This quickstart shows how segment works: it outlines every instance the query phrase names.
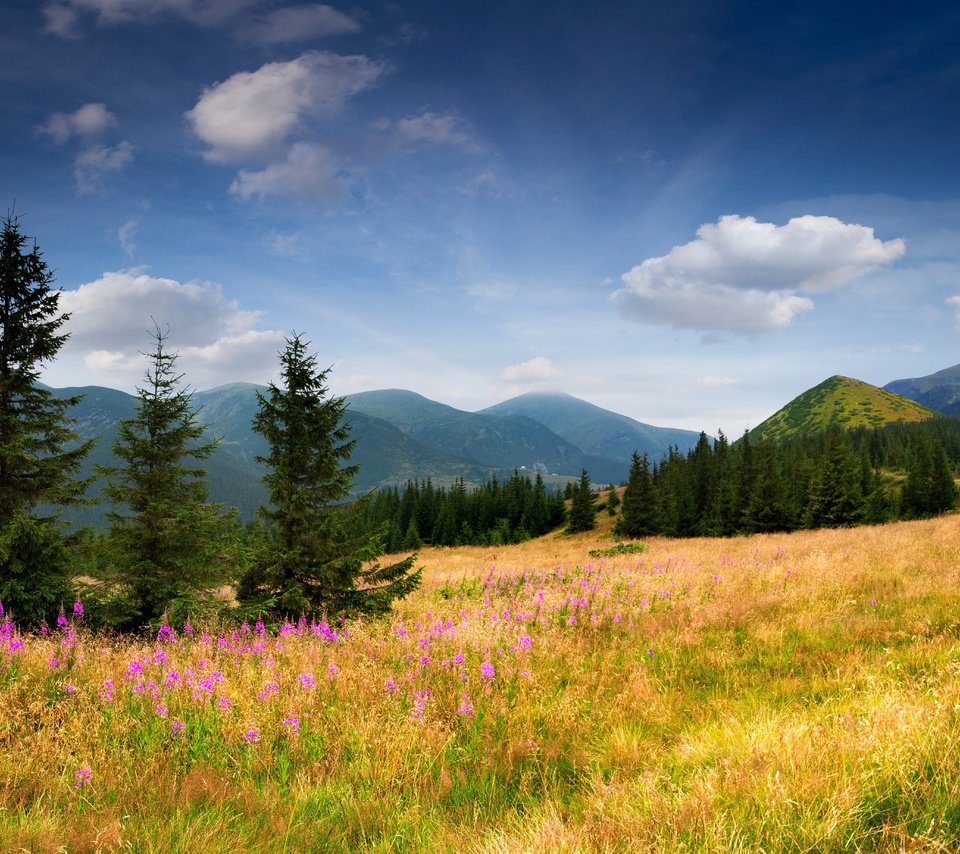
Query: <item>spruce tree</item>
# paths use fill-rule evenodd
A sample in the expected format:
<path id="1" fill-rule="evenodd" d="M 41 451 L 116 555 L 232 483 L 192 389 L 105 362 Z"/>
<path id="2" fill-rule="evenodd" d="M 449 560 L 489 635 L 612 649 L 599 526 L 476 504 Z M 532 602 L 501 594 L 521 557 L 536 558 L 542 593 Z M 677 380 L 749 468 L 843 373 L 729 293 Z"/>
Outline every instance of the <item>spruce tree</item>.
<path id="1" fill-rule="evenodd" d="M 587 470 L 582 468 L 581 478 L 573 491 L 571 507 L 568 516 L 567 533 L 576 533 L 593 529 L 596 525 L 596 497 Z"/>
<path id="2" fill-rule="evenodd" d="M 849 437 L 843 429 L 837 426 L 831 426 L 824 437 L 824 447 L 819 465 L 811 484 L 811 492 L 804 516 L 804 525 L 809 528 L 850 526 L 861 522 L 865 514 L 866 504 L 861 485 L 860 466 Z"/>
<path id="3" fill-rule="evenodd" d="M 192 406 L 192 393 L 182 385 L 183 375 L 175 372 L 177 355 L 165 349 L 166 334 L 157 326 L 153 334 L 155 341 L 143 387 L 137 389 L 138 405 L 135 417 L 121 421 L 113 453 L 122 465 L 97 467 L 107 481 L 103 493 L 116 507 L 108 515 L 110 522 L 108 553 L 113 559 L 112 579 L 125 590 L 130 611 L 120 620 L 123 628 L 134 628 L 156 622 L 164 615 L 179 622 L 211 602 L 213 590 L 223 582 L 217 564 L 218 541 L 224 529 L 219 507 L 209 504 L 205 470 L 187 463 L 208 458 L 218 443 L 203 440 L 204 428 Z"/>
<path id="4" fill-rule="evenodd" d="M 743 532 L 750 533 L 782 531 L 789 529 L 789 516 L 786 504 L 784 487 L 781 471 L 781 464 L 777 448 L 771 440 L 762 437 L 756 452 L 756 475 L 753 481 L 753 493 L 749 497 L 741 522 Z"/>
<path id="5" fill-rule="evenodd" d="M 267 395 L 258 394 L 259 408 L 252 427 L 269 442 L 270 454 L 258 460 L 269 468 L 264 478 L 270 505 L 260 510 L 269 530 L 260 552 L 240 582 L 237 596 L 243 604 L 277 616 L 326 615 L 387 612 L 395 598 L 405 596 L 419 585 L 420 570 L 412 571 L 415 555 L 384 566 L 374 562 L 383 552 L 381 537 L 376 532 L 347 535 L 336 505 L 348 497 L 358 466 L 347 463 L 356 442 L 351 437 L 344 399 L 328 395 L 327 379 L 331 369 L 317 370 L 316 357 L 308 353 L 308 342 L 294 334 L 281 355 L 281 386 L 271 383 Z"/>
<path id="6" fill-rule="evenodd" d="M 623 496 L 621 515 L 614 528 L 614 533 L 618 536 L 630 538 L 638 538 L 660 533 L 658 507 L 648 458 L 646 452 L 642 456 L 634 450 L 626 489 Z"/>
<path id="7" fill-rule="evenodd" d="M 71 596 L 69 585 L 70 574 L 58 509 L 81 501 L 88 482 L 77 478 L 78 470 L 92 443 L 80 443 L 71 427 L 67 412 L 81 397 L 58 398 L 39 385 L 40 369 L 54 358 L 69 336 L 59 331 L 69 316 L 59 313 L 59 292 L 52 289 L 53 276 L 35 243 L 30 249 L 16 217 L 7 213 L 0 237 L 0 600 L 22 625 L 34 625 L 53 618 L 64 601 Z"/>
<path id="8" fill-rule="evenodd" d="M 923 432 L 917 432 L 912 439 L 910 445 L 906 479 L 903 486 L 901 501 L 901 515 L 908 519 L 931 517 L 953 508 L 956 496 L 956 486 L 942 443 Z"/>

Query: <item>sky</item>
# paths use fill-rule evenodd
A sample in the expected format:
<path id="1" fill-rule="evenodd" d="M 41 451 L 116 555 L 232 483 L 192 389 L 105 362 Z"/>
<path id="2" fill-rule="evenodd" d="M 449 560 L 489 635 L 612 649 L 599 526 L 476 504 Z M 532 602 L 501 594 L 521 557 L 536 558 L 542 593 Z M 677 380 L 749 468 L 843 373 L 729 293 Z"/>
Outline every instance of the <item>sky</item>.
<path id="1" fill-rule="evenodd" d="M 822 3 L 518 0 L 315 3 L 246 0 L 3 0 L 0 23 L 0 198 L 53 268 L 70 339 L 42 376 L 53 387 L 101 385 L 132 391 L 142 380 L 158 323 L 190 388 L 275 380 L 285 337 L 301 333 L 329 375 L 331 394 L 400 387 L 471 412 L 529 391 L 563 391 L 646 423 L 738 436 L 814 385 L 837 373 L 880 385 L 960 363 L 960 8 L 954 3 Z"/>

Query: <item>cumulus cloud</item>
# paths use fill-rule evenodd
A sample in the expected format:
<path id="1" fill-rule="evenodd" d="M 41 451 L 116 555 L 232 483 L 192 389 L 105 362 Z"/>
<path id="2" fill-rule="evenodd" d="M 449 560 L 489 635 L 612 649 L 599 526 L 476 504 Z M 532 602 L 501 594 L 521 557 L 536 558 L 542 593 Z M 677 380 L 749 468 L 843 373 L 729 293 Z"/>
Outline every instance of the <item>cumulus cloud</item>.
<path id="1" fill-rule="evenodd" d="M 301 41 L 327 36 L 354 33 L 360 30 L 360 24 L 353 18 L 327 5 L 315 4 L 280 8 L 258 17 L 243 28 L 240 35 L 243 40 L 254 44 L 271 45 Z"/>
<path id="2" fill-rule="evenodd" d="M 412 115 L 399 119 L 396 123 L 396 130 L 402 138 L 410 142 L 421 142 L 432 145 L 450 145 L 476 151 L 477 147 L 471 141 L 459 117 L 454 114 L 446 114 L 442 115 L 431 112 L 426 112 L 419 115 Z"/>
<path id="3" fill-rule="evenodd" d="M 168 345 L 179 354 L 179 367 L 193 386 L 204 386 L 239 380 L 262 382 L 273 376 L 277 353 L 283 348 L 283 332 L 255 329 L 262 312 L 244 310 L 236 302 L 225 298 L 219 285 L 152 277 L 137 269 L 102 274 L 100 279 L 60 293 L 60 308 L 70 315 L 65 329 L 71 334 L 62 352 L 65 357 L 80 357 L 100 383 L 128 387 L 142 379 L 146 365 L 141 351 L 149 351 L 154 320 L 163 328 L 169 327 Z"/>
<path id="4" fill-rule="evenodd" d="M 259 171 L 241 170 L 230 186 L 230 192 L 245 200 L 253 196 L 276 196 L 309 200 L 321 200 L 337 196 L 343 187 L 339 178 L 340 170 L 336 159 L 320 145 L 309 143 L 296 143 L 290 149 L 284 161 L 272 164 Z"/>
<path id="5" fill-rule="evenodd" d="M 114 146 L 91 146 L 81 151 L 76 158 L 74 172 L 78 194 L 83 195 L 97 192 L 102 189 L 106 176 L 123 170 L 134 158 L 134 146 L 124 140 Z"/>
<path id="6" fill-rule="evenodd" d="M 640 322 L 693 329 L 751 335 L 788 327 L 798 315 L 813 309 L 813 301 L 800 293 L 816 294 L 836 290 L 877 267 L 893 263 L 906 252 L 903 239 L 880 241 L 870 227 L 845 223 L 833 217 L 807 215 L 790 219 L 785 226 L 758 222 L 755 218 L 730 215 L 697 229 L 697 239 L 672 249 L 667 255 L 648 259 L 621 276 L 624 286 L 612 296 L 626 315 Z"/>
<path id="7" fill-rule="evenodd" d="M 563 374 L 550 360 L 543 357 L 536 357 L 530 360 L 506 367 L 500 376 L 502 381 L 511 384 L 533 385 L 550 381 L 559 377 Z"/>
<path id="8" fill-rule="evenodd" d="M 311 117 L 326 117 L 336 114 L 351 97 L 371 87 L 384 70 L 383 64 L 363 56 L 343 56 L 326 52 L 310 51 L 291 61 L 267 63 L 254 72 L 241 72 L 205 90 L 194 107 L 185 114 L 195 133 L 208 147 L 204 157 L 214 162 L 226 163 L 270 155 Z"/>
<path id="9" fill-rule="evenodd" d="M 117 125 L 116 117 L 106 107 L 103 103 L 87 103 L 71 113 L 56 112 L 51 114 L 45 123 L 37 128 L 38 132 L 47 135 L 57 144 L 63 144 L 73 136 L 90 137 Z"/>

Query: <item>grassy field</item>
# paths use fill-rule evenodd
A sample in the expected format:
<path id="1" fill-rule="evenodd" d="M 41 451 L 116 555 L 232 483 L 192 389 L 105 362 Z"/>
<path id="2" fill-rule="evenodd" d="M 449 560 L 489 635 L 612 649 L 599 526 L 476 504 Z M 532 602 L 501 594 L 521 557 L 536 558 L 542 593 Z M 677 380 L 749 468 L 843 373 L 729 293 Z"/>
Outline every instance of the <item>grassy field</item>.
<path id="1" fill-rule="evenodd" d="M 288 851 L 573 852 L 614 851 L 958 851 L 960 843 L 960 516 L 883 527 L 718 540 L 649 540 L 643 553 L 613 552 L 607 535 L 552 536 L 511 548 L 424 550 L 425 586 L 383 623 L 287 626 L 272 636 L 252 627 L 197 627 L 155 640 L 109 640 L 70 625 L 39 638 L 0 628 L 0 850 L 186 852 Z"/>

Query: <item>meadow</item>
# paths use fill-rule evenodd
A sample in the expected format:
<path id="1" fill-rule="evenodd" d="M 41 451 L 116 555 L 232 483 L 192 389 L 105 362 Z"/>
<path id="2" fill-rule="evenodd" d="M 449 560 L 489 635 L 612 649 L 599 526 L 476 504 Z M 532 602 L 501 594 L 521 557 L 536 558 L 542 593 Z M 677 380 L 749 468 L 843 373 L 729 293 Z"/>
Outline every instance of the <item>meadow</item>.
<path id="1" fill-rule="evenodd" d="M 617 547 L 604 530 L 573 536 L 553 535 L 511 547 L 423 549 L 424 586 L 383 621 L 286 624 L 273 632 L 257 625 L 171 626 L 152 638 L 114 638 L 88 633 L 78 609 L 45 635 L 21 635 L 7 618 L 0 629 L 0 850 L 39 852 L 428 851 L 432 852 L 781 851 L 958 851 L 960 840 L 960 516 L 884 526 L 724 539 L 648 540 L 643 550 Z"/>

